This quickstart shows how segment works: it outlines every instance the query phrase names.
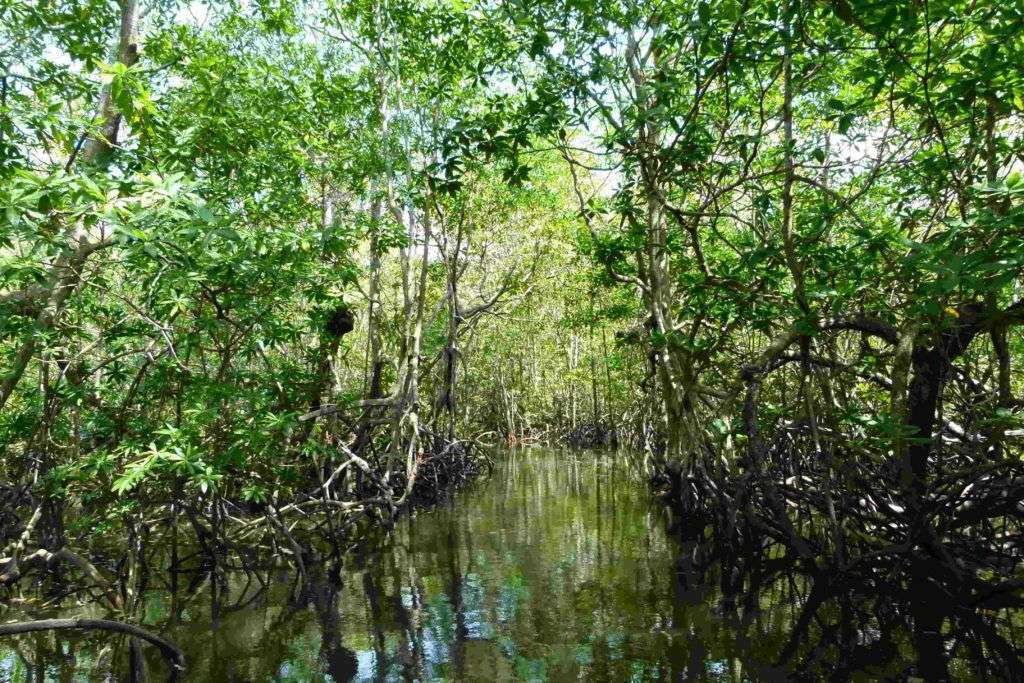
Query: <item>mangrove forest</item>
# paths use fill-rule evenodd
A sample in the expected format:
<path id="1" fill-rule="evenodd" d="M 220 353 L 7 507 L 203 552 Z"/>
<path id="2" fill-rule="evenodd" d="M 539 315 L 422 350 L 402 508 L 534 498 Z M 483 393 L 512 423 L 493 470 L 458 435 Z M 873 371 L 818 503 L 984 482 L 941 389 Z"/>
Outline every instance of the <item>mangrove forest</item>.
<path id="1" fill-rule="evenodd" d="M 1024 681 L 1024 0 L 0 0 L 0 681 Z"/>

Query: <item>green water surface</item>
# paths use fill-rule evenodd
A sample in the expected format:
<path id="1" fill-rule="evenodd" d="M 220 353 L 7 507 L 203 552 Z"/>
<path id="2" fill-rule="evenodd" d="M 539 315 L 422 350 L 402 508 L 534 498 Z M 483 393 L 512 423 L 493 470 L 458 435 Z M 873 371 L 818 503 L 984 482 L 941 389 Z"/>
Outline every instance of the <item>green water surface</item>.
<path id="1" fill-rule="evenodd" d="M 207 584 L 188 590 L 186 575 L 176 596 L 161 588 L 147 593 L 143 622 L 181 645 L 189 664 L 186 681 L 427 680 L 636 681 L 692 679 L 742 680 L 743 670 L 734 654 L 738 645 L 717 613 L 712 593 L 687 587 L 676 571 L 679 548 L 667 535 L 664 513 L 630 459 L 615 455 L 534 449 L 500 455 L 491 476 L 444 505 L 403 517 L 391 534 L 350 558 L 334 580 L 314 566 L 303 600 L 295 600 L 295 574 L 281 571 L 263 589 L 240 573 L 229 575 L 228 590 L 217 597 Z M 62 632 L 0 641 L 0 680 L 123 680 L 127 660 L 125 638 L 103 634 Z M 147 675 L 161 681 L 167 672 L 157 652 L 147 647 L 143 653 Z M 70 614 L 90 613 L 89 608 L 78 608 Z"/>

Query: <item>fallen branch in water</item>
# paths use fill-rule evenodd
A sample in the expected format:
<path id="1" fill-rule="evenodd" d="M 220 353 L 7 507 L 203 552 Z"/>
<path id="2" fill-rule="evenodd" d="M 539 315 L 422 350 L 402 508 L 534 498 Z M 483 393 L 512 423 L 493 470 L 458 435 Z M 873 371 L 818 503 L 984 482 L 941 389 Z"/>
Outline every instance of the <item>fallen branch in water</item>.
<path id="1" fill-rule="evenodd" d="M 177 645 L 166 639 L 131 624 L 111 620 L 84 618 L 72 618 L 70 619 L 51 619 L 5 624 L 0 624 L 0 637 L 47 630 L 102 630 L 120 633 L 144 640 L 157 647 L 168 662 L 172 671 L 171 680 L 176 680 L 177 674 L 185 670 L 186 663 L 184 654 Z"/>

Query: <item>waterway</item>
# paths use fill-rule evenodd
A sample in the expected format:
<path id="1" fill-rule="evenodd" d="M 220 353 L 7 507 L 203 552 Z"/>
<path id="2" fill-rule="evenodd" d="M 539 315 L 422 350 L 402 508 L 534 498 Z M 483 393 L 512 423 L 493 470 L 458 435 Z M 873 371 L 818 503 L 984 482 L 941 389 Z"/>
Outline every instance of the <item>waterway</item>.
<path id="1" fill-rule="evenodd" d="M 498 681 L 628 681 L 685 679 L 744 680 L 739 643 L 719 611 L 714 591 L 687 586 L 677 572 L 679 549 L 666 530 L 665 510 L 654 498 L 634 459 L 608 454 L 532 449 L 500 455 L 491 475 L 443 505 L 404 516 L 391 533 L 349 555 L 340 567 L 308 567 L 303 586 L 289 570 L 271 573 L 266 587 L 240 572 L 229 574 L 227 589 L 212 590 L 208 583 L 190 586 L 185 575 L 175 595 L 160 586 L 146 593 L 141 622 L 174 641 L 184 650 L 189 666 L 184 680 L 206 681 L 425 680 Z M 0 681 L 124 680 L 129 660 L 125 637 L 96 632 L 61 632 L 0 640 Z M 137 657 L 149 679 L 162 680 L 168 672 L 157 651 L 145 646 Z M 79 607 L 73 610 L 35 611 L 32 616 L 104 615 L 99 608 Z"/>

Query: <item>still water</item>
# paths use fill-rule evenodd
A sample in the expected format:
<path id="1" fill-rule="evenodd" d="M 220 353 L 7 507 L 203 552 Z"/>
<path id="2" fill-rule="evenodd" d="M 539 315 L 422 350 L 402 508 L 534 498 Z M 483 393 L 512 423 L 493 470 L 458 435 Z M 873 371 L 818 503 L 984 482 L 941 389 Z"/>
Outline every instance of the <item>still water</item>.
<path id="1" fill-rule="evenodd" d="M 445 505 L 402 518 L 393 533 L 351 558 L 335 573 L 311 566 L 304 591 L 295 591 L 295 574 L 273 573 L 266 589 L 239 573 L 218 596 L 206 585 L 181 588 L 176 596 L 160 589 L 147 593 L 141 622 L 177 642 L 188 656 L 187 681 L 428 680 L 639 681 L 697 677 L 721 680 L 743 680 L 743 671 L 734 653 L 737 646 L 709 594 L 683 589 L 677 576 L 678 547 L 667 535 L 663 512 L 629 458 L 536 449 L 501 456 L 492 475 Z M 0 640 L 0 680 L 122 680 L 127 660 L 124 638 L 98 633 L 61 632 Z M 144 667 L 155 681 L 167 673 L 158 653 L 146 647 Z M 85 607 L 69 612 L 31 613 L 31 617 L 103 613 Z M 16 617 L 0 612 L 3 622 Z"/>

